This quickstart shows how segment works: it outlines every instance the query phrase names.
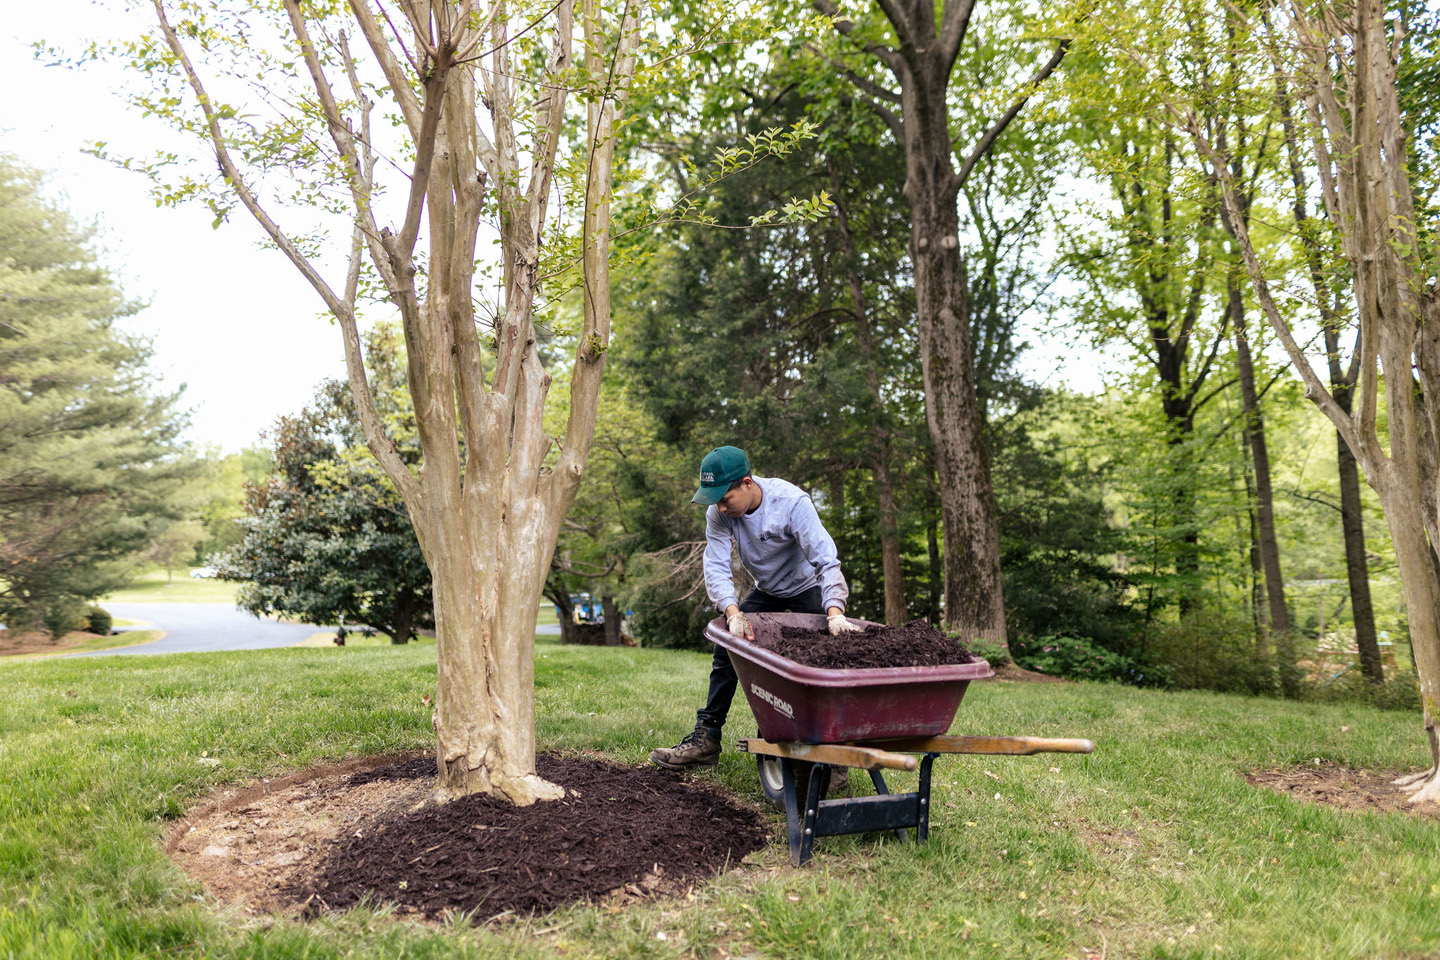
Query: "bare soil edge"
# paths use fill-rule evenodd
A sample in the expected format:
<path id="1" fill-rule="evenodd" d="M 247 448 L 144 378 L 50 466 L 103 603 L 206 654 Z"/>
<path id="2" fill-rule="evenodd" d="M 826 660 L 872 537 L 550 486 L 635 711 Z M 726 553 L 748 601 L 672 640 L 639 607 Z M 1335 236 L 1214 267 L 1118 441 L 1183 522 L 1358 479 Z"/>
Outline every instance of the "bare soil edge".
<path id="1" fill-rule="evenodd" d="M 1411 771 L 1356 769 L 1322 760 L 1318 763 L 1243 772 L 1239 774 L 1250 785 L 1272 790 L 1304 802 L 1354 812 L 1396 813 L 1427 820 L 1440 820 L 1440 803 L 1410 803 L 1408 794 L 1391 782 Z"/>
<path id="2" fill-rule="evenodd" d="M 237 787 L 231 786 L 219 788 L 219 797 L 214 796 L 190 808 L 178 822 L 168 831 L 164 845 L 167 856 L 173 856 L 179 844 L 197 822 L 221 814 L 243 809 L 261 798 L 319 779 L 345 776 L 370 769 L 411 760 L 429 752 L 422 750 L 411 750 L 317 765 L 280 777 L 255 779 Z"/>

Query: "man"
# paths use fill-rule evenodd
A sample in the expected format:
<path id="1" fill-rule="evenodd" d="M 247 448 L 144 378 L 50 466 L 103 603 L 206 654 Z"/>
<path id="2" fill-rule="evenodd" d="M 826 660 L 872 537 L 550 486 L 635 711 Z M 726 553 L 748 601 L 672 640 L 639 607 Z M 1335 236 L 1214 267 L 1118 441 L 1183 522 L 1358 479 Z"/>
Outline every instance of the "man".
<path id="1" fill-rule="evenodd" d="M 842 574 L 833 538 L 826 532 L 807 493 L 781 478 L 753 477 L 747 454 L 733 446 L 723 446 L 712 451 L 702 460 L 699 488 L 691 503 L 707 504 L 704 573 L 708 597 L 725 617 L 731 634 L 753 640 L 754 630 L 745 614 L 753 612 L 827 613 L 830 634 L 860 631 L 843 616 L 849 589 Z M 737 677 L 726 648 L 715 644 L 706 706 L 698 711 L 695 730 L 674 747 L 655 749 L 649 759 L 665 769 L 681 770 L 718 764 L 721 731 L 737 686 Z M 737 600 L 731 572 L 731 543 L 737 545 L 741 561 L 756 583 L 743 600 Z"/>

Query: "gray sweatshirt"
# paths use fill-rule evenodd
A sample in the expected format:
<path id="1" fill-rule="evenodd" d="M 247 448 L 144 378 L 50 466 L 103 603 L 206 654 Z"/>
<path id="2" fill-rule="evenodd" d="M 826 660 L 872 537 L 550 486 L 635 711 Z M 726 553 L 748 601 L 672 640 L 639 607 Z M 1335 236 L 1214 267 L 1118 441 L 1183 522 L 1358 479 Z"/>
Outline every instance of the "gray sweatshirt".
<path id="1" fill-rule="evenodd" d="M 742 564 L 753 575 L 760 590 L 778 597 L 794 597 L 820 584 L 825 607 L 844 609 L 849 589 L 841 571 L 835 543 L 822 524 L 811 499 L 802 489 L 782 479 L 754 477 L 764 496 L 755 512 L 742 517 L 725 516 L 713 505 L 707 509 L 704 573 L 708 596 L 722 614 L 731 603 L 738 604 L 731 572 L 731 542 L 736 543 Z"/>

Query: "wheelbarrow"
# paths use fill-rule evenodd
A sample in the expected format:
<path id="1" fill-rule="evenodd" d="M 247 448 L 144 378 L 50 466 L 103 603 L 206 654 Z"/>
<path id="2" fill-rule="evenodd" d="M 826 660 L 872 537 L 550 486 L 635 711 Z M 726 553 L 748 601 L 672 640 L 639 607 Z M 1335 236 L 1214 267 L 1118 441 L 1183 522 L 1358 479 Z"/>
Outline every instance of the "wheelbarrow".
<path id="1" fill-rule="evenodd" d="M 970 682 L 994 676 L 987 662 L 939 666 L 871 669 L 825 669 L 799 665 L 764 648 L 785 625 L 824 632 L 826 617 L 806 614 L 748 614 L 756 635 L 753 642 L 732 635 L 722 617 L 709 623 L 705 637 L 727 649 L 759 728 L 759 737 L 740 739 L 738 748 L 755 756 L 762 790 L 769 801 L 785 810 L 792 862 L 798 867 L 810 859 L 815 837 L 890 830 L 903 839 L 914 828 L 916 843 L 929 839 L 931 764 L 941 754 L 998 755 L 1093 752 L 1090 740 L 1025 737 L 946 735 Z M 826 799 L 830 771 L 843 767 L 867 770 L 878 794 L 866 797 Z M 892 794 L 882 770 L 920 771 L 917 791 Z M 862 627 L 870 622 L 851 620 Z"/>

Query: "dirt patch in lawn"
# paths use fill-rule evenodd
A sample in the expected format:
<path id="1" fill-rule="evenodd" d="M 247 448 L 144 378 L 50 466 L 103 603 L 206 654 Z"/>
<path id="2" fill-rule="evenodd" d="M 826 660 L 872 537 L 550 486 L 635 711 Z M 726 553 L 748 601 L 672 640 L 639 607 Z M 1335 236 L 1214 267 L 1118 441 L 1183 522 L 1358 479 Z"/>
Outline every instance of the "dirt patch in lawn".
<path id="1" fill-rule="evenodd" d="M 546 911 L 568 903 L 648 899 L 683 893 L 768 844 L 769 830 L 758 809 L 712 787 L 652 768 L 631 768 L 591 758 L 540 756 L 539 775 L 568 789 L 566 799 L 519 808 L 484 797 L 470 797 L 439 806 L 429 801 L 435 774 L 433 754 L 415 753 L 317 768 L 286 779 L 254 784 L 194 811 L 170 834 L 166 852 L 214 896 L 251 913 L 315 913 L 368 901 L 394 904 L 401 912 L 436 917 L 465 910 L 481 918 Z"/>
<path id="2" fill-rule="evenodd" d="M 1269 788 L 1304 801 L 1348 810 L 1396 813 L 1440 819 L 1440 804 L 1429 803 L 1415 804 L 1409 802 L 1409 795 L 1391 782 L 1407 772 L 1399 771 L 1353 769 L 1323 761 L 1319 764 L 1251 772 L 1242 775 L 1251 785 Z"/>
<path id="3" fill-rule="evenodd" d="M 1012 661 L 993 668 L 994 675 L 993 679 L 998 680 L 1018 682 L 1049 683 L 1073 683 L 1067 678 L 1050 675 L 1020 667 Z"/>
<path id="4" fill-rule="evenodd" d="M 861 631 L 832 636 L 827 632 L 785 625 L 779 627 L 777 638 L 767 637 L 761 644 L 768 650 L 801 665 L 826 669 L 859 669 L 950 665 L 971 663 L 975 658 L 964 646 L 923 620 L 918 619 L 902 625 L 872 625 Z"/>

